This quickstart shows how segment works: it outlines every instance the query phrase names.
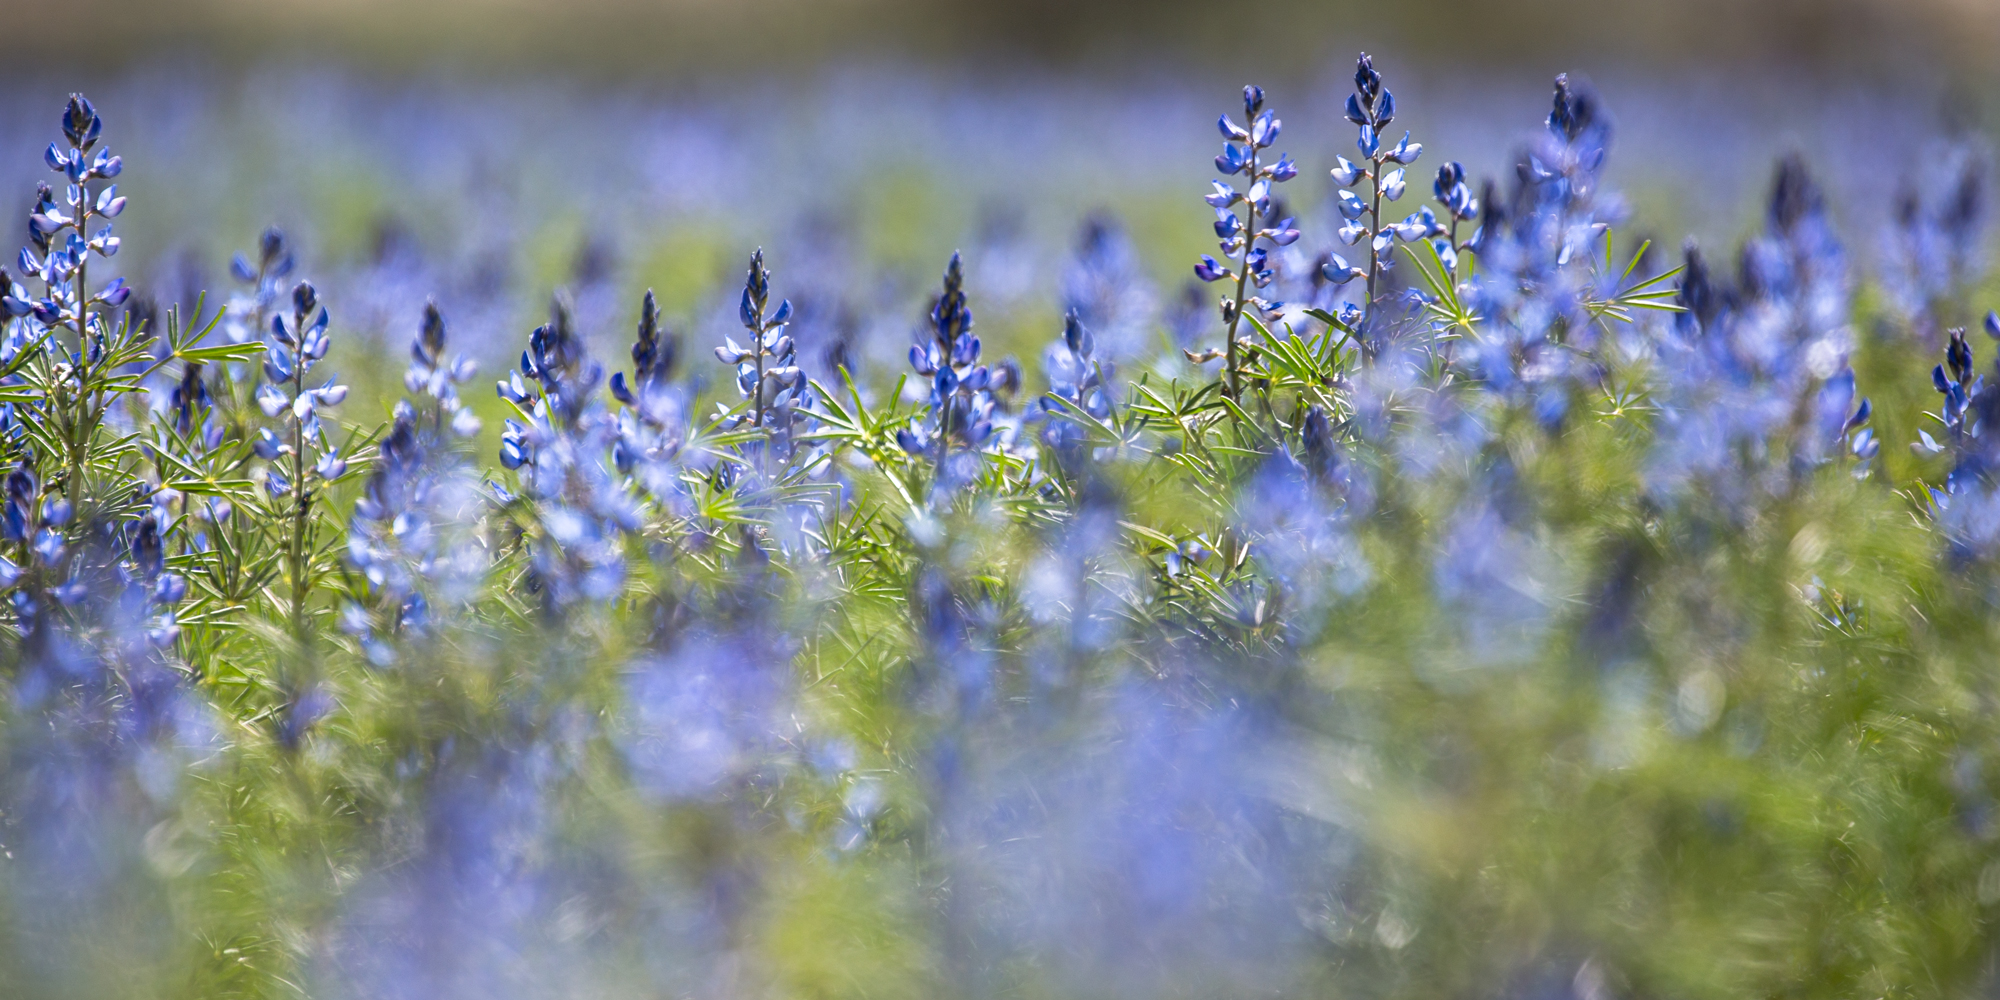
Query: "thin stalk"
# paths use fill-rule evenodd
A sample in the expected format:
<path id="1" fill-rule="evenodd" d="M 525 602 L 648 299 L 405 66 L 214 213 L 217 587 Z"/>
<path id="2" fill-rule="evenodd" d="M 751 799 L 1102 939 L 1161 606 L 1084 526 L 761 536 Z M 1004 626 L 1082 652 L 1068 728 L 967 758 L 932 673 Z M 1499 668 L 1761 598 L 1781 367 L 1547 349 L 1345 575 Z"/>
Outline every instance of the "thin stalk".
<path id="1" fill-rule="evenodd" d="M 1369 212 L 1371 223 L 1370 231 L 1367 235 L 1368 241 L 1369 269 L 1367 277 L 1367 315 L 1371 316 L 1376 300 L 1378 279 L 1380 272 L 1380 257 L 1375 248 L 1374 242 L 1381 232 L 1380 214 L 1382 198 L 1381 172 L 1383 160 L 1374 156 L 1371 160 L 1373 169 L 1369 173 L 1372 190 L 1372 202 Z"/>
<path id="2" fill-rule="evenodd" d="M 1246 293 L 1249 277 L 1248 259 L 1254 246 L 1258 215 L 1254 202 L 1245 198 L 1246 215 L 1241 263 L 1238 268 L 1236 295 L 1226 338 L 1227 391 L 1231 399 L 1240 401 L 1240 377 L 1238 369 L 1237 335 L 1247 297 Z M 1250 186 L 1255 186 L 1259 169 L 1257 148 L 1253 142 L 1245 142 L 1249 152 L 1249 170 Z"/>
<path id="3" fill-rule="evenodd" d="M 304 418 L 298 416 L 295 409 L 293 416 L 293 489 L 296 497 L 293 529 L 288 540 L 288 558 L 291 574 L 291 599 L 290 610 L 295 637 L 303 644 L 307 638 L 305 606 L 308 599 L 307 535 L 309 530 L 312 500 L 306 481 L 307 470 L 304 447 Z M 304 392 L 304 342 L 301 336 L 298 351 L 294 359 L 293 399 L 301 398 Z M 302 320 L 294 325 L 302 333 L 305 324 Z"/>
<path id="4" fill-rule="evenodd" d="M 765 332 L 763 319 L 760 314 L 758 318 L 758 328 L 753 331 L 755 338 L 753 353 L 755 357 L 756 379 L 753 390 L 754 414 L 753 424 L 761 430 L 764 426 L 764 397 L 763 388 L 765 349 Z"/>
<path id="5" fill-rule="evenodd" d="M 87 405 L 82 396 L 83 366 L 87 364 L 89 303 L 87 271 L 90 251 L 86 245 L 79 256 L 71 285 L 71 296 L 75 306 L 75 326 L 78 336 L 73 388 L 65 379 L 61 395 L 76 408 L 68 415 L 69 451 L 64 472 L 66 498 L 73 512 L 81 509 L 84 462 L 87 458 L 88 438 L 93 430 L 85 416 Z M 79 237 L 88 243 L 87 223 L 92 214 L 88 178 L 78 181 L 79 198 L 75 207 L 76 215 L 71 224 Z M 72 155 L 81 158 L 82 149 L 73 149 Z"/>

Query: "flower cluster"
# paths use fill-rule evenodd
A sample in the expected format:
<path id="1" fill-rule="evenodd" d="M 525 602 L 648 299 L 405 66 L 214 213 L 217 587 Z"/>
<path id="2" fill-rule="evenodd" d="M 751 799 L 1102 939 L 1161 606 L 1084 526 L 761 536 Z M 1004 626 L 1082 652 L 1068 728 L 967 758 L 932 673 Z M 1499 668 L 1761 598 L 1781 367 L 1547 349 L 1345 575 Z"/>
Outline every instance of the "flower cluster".
<path id="1" fill-rule="evenodd" d="M 1082 429 L 1069 414 L 1071 410 L 1101 419 L 1111 412 L 1112 404 L 1108 389 L 1116 375 L 1114 367 L 1099 360 L 1094 336 L 1074 311 L 1065 316 L 1063 335 L 1057 347 L 1051 348 L 1047 362 L 1052 394 L 1062 401 L 1043 399 L 1042 408 L 1053 418 L 1042 436 L 1043 441 L 1060 454 L 1075 445 L 1082 435 Z"/>
<path id="2" fill-rule="evenodd" d="M 1157 312 L 1154 302 L 1155 291 L 1130 237 L 1114 218 L 1101 214 L 1091 216 L 1083 225 L 1075 255 L 1062 271 L 1060 299 L 1065 315 L 1073 314 L 1093 332 L 1098 355 L 1112 362 L 1135 360 L 1152 345 Z M 1049 349 L 1058 358 L 1064 345 L 1060 340 Z"/>
<path id="3" fill-rule="evenodd" d="M 1985 228 L 1990 209 L 1990 150 L 1977 142 L 1961 138 L 1944 146 L 1937 158 L 1938 183 L 1919 185 L 1908 181 L 1895 199 L 1889 244 L 1891 253 L 1883 284 L 1897 310 L 1929 341 L 1945 323 L 1964 322 L 1968 296 L 1986 270 Z"/>
<path id="4" fill-rule="evenodd" d="M 405 375 L 405 387 L 420 398 L 398 400 L 388 432 L 380 441 L 361 497 L 355 502 L 347 543 L 348 562 L 362 575 L 375 608 L 351 602 L 343 612 L 342 627 L 359 639 L 369 660 L 379 666 L 395 661 L 394 637 L 423 631 L 434 596 L 456 604 L 473 597 L 488 560 L 473 528 L 480 504 L 474 476 L 447 434 L 464 437 L 477 433 L 480 422 L 458 401 L 454 384 L 469 380 L 476 367 L 462 354 L 446 362 L 447 331 L 443 316 L 434 304 L 428 304 L 412 346 L 412 363 Z"/>
<path id="5" fill-rule="evenodd" d="M 232 269 L 246 289 L 224 317 L 191 321 L 106 281 L 109 158 L 94 111 L 76 98 L 52 157 L 79 190 L 37 200 L 26 272 L 0 290 L 0 854 L 0 980 L 25 997 L 92 995 L 69 970 L 112 969 L 204 995 L 716 995 L 842 992 L 793 953 L 831 915 L 890 945 L 867 981 L 892 993 L 1289 995 L 1339 969 L 1384 971 L 1417 995 L 1496 969 L 1529 994 L 1797 994 L 1796 975 L 1848 996 L 1935 974 L 1950 996 L 1978 988 L 1998 941 L 1965 896 L 2000 864 L 1999 801 L 1979 769 L 2000 745 L 2000 724 L 1962 707 L 1986 685 L 2000 546 L 2000 387 L 1964 329 L 1948 329 L 1914 463 L 1894 443 L 1930 391 L 1861 391 L 1860 378 L 1904 364 L 1917 320 L 1857 295 L 1820 186 L 1798 158 L 1781 163 L 1764 220 L 1727 269 L 1691 248 L 1677 275 L 1642 248 L 1614 263 L 1621 203 L 1603 184 L 1610 118 L 1586 86 L 1563 76 L 1504 193 L 1445 162 L 1426 207 L 1396 221 L 1419 151 L 1365 54 L 1346 111 L 1360 135 L 1321 247 L 1301 243 L 1276 189 L 1295 174 L 1262 91 L 1248 88 L 1210 199 L 1221 249 L 1196 278 L 1233 281 L 1226 369 L 1204 375 L 1142 355 L 1159 313 L 1137 253 L 1112 222 L 1095 219 L 1073 259 L 1040 254 L 1004 219 L 978 238 L 998 256 L 975 332 L 964 260 L 954 253 L 912 345 L 902 307 L 871 313 L 841 238 L 802 258 L 797 315 L 756 253 L 744 282 L 666 298 L 747 330 L 718 340 L 735 388 L 714 418 L 653 293 L 639 305 L 627 367 L 600 364 L 617 234 L 592 230 L 576 270 L 583 309 L 562 294 L 498 384 L 499 450 L 478 455 L 471 314 L 404 297 L 412 337 L 354 390 L 403 383 L 384 420 L 342 426 L 377 405 L 327 378 L 329 314 L 276 230 Z M 1452 931 L 1504 912 L 1587 933 L 1590 959 Z M 1681 936 L 1774 903 L 1835 918 L 1739 941 Z M 1705 941 L 1724 951 L 1718 981 L 1652 982 L 1646 970 Z M 1021 366 L 994 355 L 1061 315 L 1025 407 Z M 424 252 L 394 234 L 364 276 L 416 285 Z M 1947 250 L 1975 255 L 1977 206 L 1958 190 Z M 1735 879 L 1690 879 L 1673 846 L 1693 842 Z M 1480 838 L 1407 836 L 1410 820 L 1464 819 Z M 467 309 L 514 308 L 499 266 Z M 1785 966 L 1832 932 L 1851 960 Z M 1893 869 L 1916 842 L 1937 870 L 1916 886 Z M 1856 753 L 1856 732 L 1888 726 L 1894 753 Z M 1829 829 L 1851 842 L 1825 871 L 1787 861 L 1825 857 Z M 853 378 L 833 394 L 805 375 L 836 364 Z M 1798 823 L 1743 823 L 1778 802 Z M 199 745 L 207 712 L 229 737 Z"/>
<path id="6" fill-rule="evenodd" d="M 897 430 L 897 441 L 909 454 L 929 456 L 942 468 L 955 447 L 968 452 L 982 449 L 993 438 L 995 429 L 995 370 L 980 363 L 981 341 L 973 332 L 973 318 L 964 289 L 964 276 L 961 255 L 954 253 L 944 272 L 942 291 L 929 313 L 928 340 L 910 346 L 908 359 L 915 373 L 930 379 L 929 412 L 922 426 Z"/>
<path id="7" fill-rule="evenodd" d="M 606 412 L 596 393 L 605 380 L 602 365 L 589 357 L 566 302 L 559 296 L 552 305 L 550 322 L 533 331 L 517 372 L 498 384 L 498 395 L 513 406 L 518 417 L 507 419 L 500 452 L 501 465 L 519 472 L 536 531 L 532 539 L 531 580 L 557 608 L 581 599 L 604 600 L 617 592 L 625 580 L 624 534 L 640 526 L 639 505 L 614 477 L 611 455 L 619 433 L 618 421 Z M 502 490 L 504 503 L 517 499 Z"/>
<path id="8" fill-rule="evenodd" d="M 21 272 L 41 279 L 43 295 L 27 299 L 11 294 L 3 300 L 8 311 L 16 315 L 29 313 L 44 327 L 67 327 L 80 338 L 100 340 L 109 333 L 100 325 L 103 309 L 122 306 L 131 293 L 120 277 L 93 291 L 86 280 L 90 257 L 113 257 L 121 246 L 110 222 L 92 231 L 93 220 L 115 218 L 127 204 L 114 183 L 93 190 L 94 182 L 113 180 L 122 173 L 122 159 L 99 145 L 104 123 L 88 100 L 72 94 L 62 119 L 63 142 L 51 142 L 44 155 L 47 166 L 68 179 L 60 200 L 47 183 L 38 185 L 36 203 L 29 217 L 29 245 L 18 255 Z"/>
<path id="9" fill-rule="evenodd" d="M 302 506 L 308 504 L 312 483 L 330 483 L 346 475 L 347 462 L 329 440 L 319 411 L 343 403 L 349 389 L 330 378 L 318 387 L 307 387 L 307 375 L 330 349 L 329 314 L 309 282 L 299 282 L 292 291 L 290 317 L 281 312 L 272 316 L 262 368 L 266 381 L 256 389 L 256 402 L 267 417 L 281 420 L 281 431 L 260 428 L 254 445 L 258 456 L 276 464 L 283 456 L 291 459 L 288 472 L 275 464 L 267 471 L 265 485 L 273 498 L 290 494 L 296 485 Z"/>
<path id="10" fill-rule="evenodd" d="M 1942 396 L 1938 410 L 1925 415 L 1941 429 L 1941 440 L 1922 427 L 1911 449 L 1920 456 L 1945 456 L 1949 461 L 1941 484 L 1928 489 L 1931 510 L 1945 531 L 1954 551 L 1962 558 L 1990 559 L 2000 552 L 2000 449 L 1996 449 L 1991 428 L 2000 424 L 2000 392 L 1975 370 L 1975 358 L 1964 328 L 1947 330 L 1946 361 L 1930 370 L 1931 385 Z M 1983 325 L 1989 337 L 2000 343 L 2000 314 L 1989 313 Z M 2000 357 L 1996 357 L 1996 371 L 2000 371 Z"/>
<path id="11" fill-rule="evenodd" d="M 1741 509 L 1751 493 L 1783 494 L 1799 475 L 1844 452 L 1866 462 L 1880 446 L 1865 424 L 1871 407 L 1854 401 L 1854 377 L 1847 364 L 1854 334 L 1846 321 L 1850 304 L 1844 252 L 1832 234 L 1820 190 L 1801 160 L 1793 156 L 1780 163 L 1772 188 L 1765 231 L 1744 245 L 1734 288 L 1713 272 L 1700 252 L 1690 245 L 1678 297 L 1681 310 L 1660 349 L 1665 373 L 1662 445 L 1653 472 L 1661 489 L 1679 488 L 1689 477 L 1704 482 L 1726 509 Z"/>
<path id="12" fill-rule="evenodd" d="M 457 398 L 457 385 L 469 381 L 476 372 L 476 362 L 461 352 L 447 359 L 445 353 L 447 334 L 444 318 L 434 302 L 427 303 L 419 330 L 411 345 L 411 362 L 404 375 L 405 389 L 427 401 L 421 404 L 430 420 L 432 433 L 441 437 L 447 421 L 452 432 L 461 437 L 471 437 L 479 432 L 483 422 Z"/>
<path id="13" fill-rule="evenodd" d="M 296 256 L 281 229 L 272 226 L 263 232 L 258 241 L 255 261 L 239 251 L 230 261 L 230 275 L 245 288 L 230 298 L 222 324 L 225 334 L 232 342 L 243 343 L 261 336 L 274 309 L 278 308 L 285 293 L 284 282 L 296 269 Z"/>
<path id="14" fill-rule="evenodd" d="M 809 420 L 813 397 L 804 373 L 797 363 L 795 340 L 784 331 L 794 316 L 790 299 L 783 299 L 774 310 L 769 307 L 770 277 L 761 248 L 752 253 L 738 312 L 739 320 L 751 336 L 748 348 L 729 338 L 714 351 L 719 361 L 736 366 L 738 391 L 751 404 L 748 411 L 732 419 L 736 423 L 758 429 L 766 435 L 771 456 L 789 459 L 794 449 L 794 436 Z"/>
<path id="15" fill-rule="evenodd" d="M 1338 186 L 1338 209 L 1346 224 L 1337 233 L 1347 246 L 1367 245 L 1368 265 L 1364 268 L 1352 264 L 1335 252 L 1320 270 L 1327 280 L 1341 284 L 1360 278 L 1367 279 L 1365 310 L 1373 313 L 1381 275 L 1393 267 L 1396 241 L 1413 242 L 1446 233 L 1428 206 L 1397 223 L 1384 220 L 1383 201 L 1398 202 L 1408 189 L 1406 167 L 1416 162 L 1424 147 L 1411 141 L 1408 130 L 1394 145 L 1385 145 L 1381 136 L 1396 118 L 1395 100 L 1367 53 L 1359 55 L 1354 76 L 1355 91 L 1346 100 L 1346 118 L 1358 128 L 1356 147 L 1362 158 L 1360 164 L 1340 156 L 1330 174 Z M 1365 181 L 1369 185 L 1362 194 L 1354 190 Z"/>
<path id="16" fill-rule="evenodd" d="M 1204 282 L 1235 280 L 1237 290 L 1219 304 L 1226 331 L 1225 349 L 1188 355 L 1196 364 L 1226 357 L 1226 378 L 1232 395 L 1240 391 L 1238 329 L 1245 306 L 1271 311 L 1278 305 L 1250 293 L 1250 289 L 1265 290 L 1275 277 L 1269 261 L 1272 248 L 1290 246 L 1301 236 L 1291 218 L 1273 219 L 1273 186 L 1297 177 L 1297 166 L 1288 155 L 1280 155 L 1276 162 L 1267 162 L 1265 151 L 1277 142 L 1283 123 L 1266 104 L 1263 88 L 1252 85 L 1244 87 L 1243 100 L 1247 126 L 1234 123 L 1226 113 L 1216 122 L 1225 140 L 1223 152 L 1215 158 L 1216 169 L 1226 177 L 1241 176 L 1248 187 L 1239 193 L 1232 184 L 1216 180 L 1205 200 L 1215 212 L 1214 230 L 1227 265 L 1205 254 L 1193 271 Z"/>
<path id="17" fill-rule="evenodd" d="M 1472 195 L 1467 183 L 1465 168 L 1458 161 L 1449 161 L 1439 167 L 1434 179 L 1433 188 L 1435 199 L 1450 221 L 1446 226 L 1446 238 L 1433 244 L 1445 266 L 1455 275 L 1458 270 L 1458 254 L 1471 248 L 1459 238 L 1461 224 L 1477 221 L 1480 215 L 1480 200 Z"/>
<path id="18" fill-rule="evenodd" d="M 1551 112 L 1533 142 L 1516 159 L 1513 185 L 1504 197 L 1490 185 L 1477 201 L 1486 217 L 1474 236 L 1459 247 L 1477 254 L 1480 272 L 1466 292 L 1484 321 L 1466 363 L 1498 391 L 1531 410 L 1544 427 L 1557 427 L 1570 414 L 1573 400 L 1603 367 L 1595 353 L 1607 310 L 1628 289 L 1623 284 L 1628 268 L 1603 268 L 1612 225 L 1623 217 L 1623 206 L 1615 197 L 1599 197 L 1597 178 L 1607 158 L 1610 124 L 1591 89 L 1561 74 L 1554 82 Z M 1637 308 L 1657 308 L 1657 303 L 1642 297 Z"/>
<path id="19" fill-rule="evenodd" d="M 675 463 L 686 441 L 688 401 L 684 390 L 672 382 L 679 348 L 678 339 L 663 330 L 655 296 L 650 288 L 644 296 L 632 351 L 633 371 L 629 381 L 623 371 L 611 375 L 610 391 L 626 408 L 619 416 L 618 440 L 614 448 L 614 462 L 621 472 L 635 476 L 655 498 L 668 500 L 675 488 Z"/>

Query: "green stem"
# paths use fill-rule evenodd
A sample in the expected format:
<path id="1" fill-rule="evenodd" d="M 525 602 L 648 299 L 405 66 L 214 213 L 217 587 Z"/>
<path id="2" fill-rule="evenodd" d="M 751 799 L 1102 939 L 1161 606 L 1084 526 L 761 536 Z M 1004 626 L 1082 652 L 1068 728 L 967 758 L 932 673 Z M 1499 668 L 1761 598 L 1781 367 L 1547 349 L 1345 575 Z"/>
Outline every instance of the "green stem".
<path id="1" fill-rule="evenodd" d="M 1246 214 L 1242 259 L 1238 269 L 1236 294 L 1226 338 L 1226 355 L 1227 393 L 1232 400 L 1240 400 L 1240 383 L 1237 335 L 1246 301 L 1250 267 L 1248 260 L 1256 239 L 1257 211 L 1254 202 L 1245 198 Z M 1246 141 L 1249 152 L 1249 168 L 1250 186 L 1255 187 L 1259 171 L 1257 149 L 1254 144 Z"/>
<path id="2" fill-rule="evenodd" d="M 307 536 L 309 531 L 312 499 L 307 487 L 306 474 L 304 419 L 293 413 L 293 474 L 292 487 L 296 498 L 294 524 L 288 548 L 291 576 L 291 615 L 294 634 L 302 645 L 308 640 L 306 605 L 309 595 Z M 299 337 L 294 359 L 293 398 L 300 398 L 304 392 L 305 365 L 302 317 L 294 326 Z"/>

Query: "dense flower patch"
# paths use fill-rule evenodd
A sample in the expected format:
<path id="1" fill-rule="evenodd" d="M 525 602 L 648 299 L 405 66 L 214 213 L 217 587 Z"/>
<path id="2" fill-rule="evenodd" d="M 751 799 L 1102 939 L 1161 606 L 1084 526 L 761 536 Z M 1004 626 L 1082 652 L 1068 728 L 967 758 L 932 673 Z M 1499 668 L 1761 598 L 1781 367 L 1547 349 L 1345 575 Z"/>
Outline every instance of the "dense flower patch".
<path id="1" fill-rule="evenodd" d="M 435 301 L 406 317 L 408 368 L 376 399 L 340 380 L 342 311 L 279 229 L 233 260 L 229 294 L 165 310 L 106 269 L 126 201 L 98 108 L 71 97 L 6 288 L 0 356 L 0 680 L 0 976 L 22 996 L 480 997 L 722 995 L 1912 996 L 1969 994 L 1990 976 L 2000 864 L 1988 754 L 1998 750 L 1991 652 L 2000 551 L 2000 388 L 1980 372 L 1985 190 L 1982 149 L 1952 146 L 1946 190 L 1902 195 L 1883 277 L 1857 274 L 1806 162 L 1779 163 L 1764 218 L 1728 268 L 1690 243 L 1679 262 L 1627 234 L 1628 206 L 1603 180 L 1614 129 L 1596 93 L 1565 76 L 1507 177 L 1482 180 L 1404 132 L 1385 72 L 1362 54 L 1344 108 L 1354 148 L 1324 163 L 1278 151 L 1306 131 L 1255 85 L 1223 116 L 1208 204 L 1218 249 L 1192 262 L 1192 298 L 1162 308 L 1114 221 L 1093 219 L 1028 362 L 982 341 L 978 250 L 950 255 L 923 311 L 866 321 L 913 331 L 894 367 L 862 358 L 855 329 L 788 290 L 784 246 L 749 256 L 728 336 L 689 344 L 649 290 L 624 323 L 630 358 L 598 356 L 609 307 L 563 294 L 499 372 Z M 1310 176 L 1331 182 L 1324 212 L 1295 212 L 1284 193 Z"/>

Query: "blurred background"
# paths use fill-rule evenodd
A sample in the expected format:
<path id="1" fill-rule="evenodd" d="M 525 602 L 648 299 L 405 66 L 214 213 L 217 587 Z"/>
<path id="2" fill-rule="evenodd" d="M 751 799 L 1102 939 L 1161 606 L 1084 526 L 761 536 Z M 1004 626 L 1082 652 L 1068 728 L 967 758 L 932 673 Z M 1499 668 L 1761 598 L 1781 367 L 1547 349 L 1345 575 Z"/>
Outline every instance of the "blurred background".
<path id="1" fill-rule="evenodd" d="M 1352 142 L 1338 110 L 1357 50 L 1373 52 L 1426 156 L 1417 177 L 1447 159 L 1504 182 L 1515 152 L 1546 116 L 1550 80 L 1560 71 L 1594 82 L 1618 127 L 1608 178 L 1627 198 L 1625 233 L 1676 251 L 1685 236 L 1727 251 L 1754 227 L 1775 157 L 1800 150 L 1823 179 L 1851 250 L 1868 263 L 1904 182 L 1921 183 L 1940 155 L 1992 131 L 2000 9 L 1994 0 L 1425 0 L 1390 4 L 1281 0 L 1232 7 L 1184 0 L 1016 0 L 1004 3 L 883 0 L 3 0 L 0 13 L 19 45 L 0 107 L 0 187 L 26 208 L 55 110 L 71 89 L 93 95 L 126 162 L 123 271 L 163 306 L 225 284 L 228 255 L 278 223 L 305 249 L 305 270 L 333 291 L 346 329 L 400 344 L 426 297 L 436 297 L 468 338 L 497 360 L 540 318 L 552 288 L 569 288 L 606 351 L 625 335 L 641 289 L 655 287 L 675 324 L 705 342 L 727 327 L 742 256 L 765 244 L 783 292 L 818 303 L 801 322 L 805 335 L 893 368 L 945 255 L 964 249 L 990 344 L 1031 353 L 1059 325 L 1061 272 L 1093 246 L 1127 266 L 1141 327 L 1171 326 L 1187 305 L 1190 262 L 1210 245 L 1204 193 L 1216 142 L 1212 123 L 1247 81 L 1264 84 L 1287 124 L 1282 144 L 1306 169 L 1288 192 L 1312 248 L 1331 243 L 1326 166 Z"/>
<path id="2" fill-rule="evenodd" d="M 92 56 L 66 55 L 58 42 L 22 54 L 52 66 L 144 60 L 167 48 L 229 66 L 298 58 L 355 62 L 376 70 L 427 71 L 442 65 L 495 76 L 540 71 L 652 80 L 685 80 L 719 72 L 758 77 L 792 76 L 853 59 L 898 59 L 950 71 L 1036 65 L 1116 75 L 1138 66 L 1239 76 L 1246 68 L 1309 76 L 1333 48 L 1380 47 L 1429 64 L 1501 69 L 1590 58 L 1605 65 L 1642 63 L 1668 76 L 1731 66 L 1896 78 L 1917 74 L 1987 73 L 1996 36 L 1995 3 L 1987 0 L 1425 0 L 1399 3 L 1287 0 L 1230 6 L 1186 0 L 949 0 L 299 0 L 11 0 L 2 6 L 12 23 L 50 41 L 87 32 Z"/>

